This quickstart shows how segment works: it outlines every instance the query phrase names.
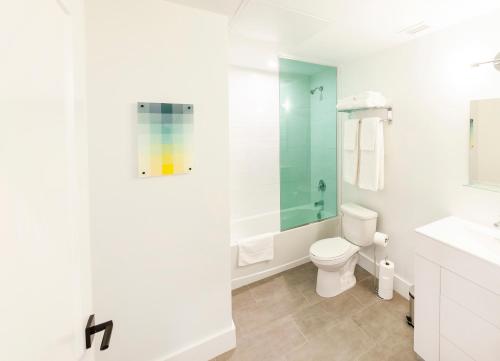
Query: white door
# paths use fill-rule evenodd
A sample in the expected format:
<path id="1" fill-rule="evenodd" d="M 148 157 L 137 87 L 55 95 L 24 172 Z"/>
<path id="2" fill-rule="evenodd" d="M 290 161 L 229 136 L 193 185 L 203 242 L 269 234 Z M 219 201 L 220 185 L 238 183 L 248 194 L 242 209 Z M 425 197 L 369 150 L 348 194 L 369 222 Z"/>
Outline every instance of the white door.
<path id="1" fill-rule="evenodd" d="M 16 0 L 3 2 L 0 12 L 0 288 L 0 361 L 62 361 L 91 360 L 93 355 L 84 348 L 84 326 L 91 309 L 87 213 L 87 191 L 85 123 L 81 110 L 81 91 L 82 67 L 75 59 L 82 59 L 81 0 Z"/>

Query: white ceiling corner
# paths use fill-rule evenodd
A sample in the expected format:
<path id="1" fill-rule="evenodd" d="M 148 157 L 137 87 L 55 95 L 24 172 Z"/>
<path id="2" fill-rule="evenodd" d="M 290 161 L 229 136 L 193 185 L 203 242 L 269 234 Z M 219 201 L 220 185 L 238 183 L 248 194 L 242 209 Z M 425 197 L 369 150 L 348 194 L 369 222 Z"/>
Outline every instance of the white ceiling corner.
<path id="1" fill-rule="evenodd" d="M 344 0 L 169 0 L 177 3 L 205 9 L 231 17 L 230 32 L 234 37 L 263 43 L 266 48 L 270 44 L 280 52 L 304 59 L 321 59 L 330 64 L 336 65 L 392 47 L 471 18 L 500 8 L 500 0 Z M 430 27 L 415 34 L 409 34 L 401 31 L 420 22 Z"/>
<path id="2" fill-rule="evenodd" d="M 261 41 L 279 44 L 285 47 L 300 43 L 327 27 L 329 23 L 327 20 L 316 17 L 275 4 L 267 0 L 250 0 L 246 4 L 238 13 L 232 21 L 231 31 L 236 32 L 245 37 Z"/>
<path id="3" fill-rule="evenodd" d="M 244 0 L 168 0 L 168 1 L 179 4 L 187 6 L 206 10 L 231 17 L 235 14 L 238 9 L 240 5 Z"/>
<path id="4" fill-rule="evenodd" d="M 318 18 L 318 19 L 331 20 L 335 19 L 336 10 L 338 7 L 338 1 L 312 0 L 264 0 L 266 3 L 305 15 Z"/>

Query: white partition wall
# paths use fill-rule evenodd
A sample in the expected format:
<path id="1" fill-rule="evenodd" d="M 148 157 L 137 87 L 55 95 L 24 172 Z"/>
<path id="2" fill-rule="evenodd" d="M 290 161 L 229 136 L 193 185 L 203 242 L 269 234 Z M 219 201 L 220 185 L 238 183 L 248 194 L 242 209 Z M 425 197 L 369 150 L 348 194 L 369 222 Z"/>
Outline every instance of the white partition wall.
<path id="1" fill-rule="evenodd" d="M 205 361 L 234 346 L 234 332 L 231 315 L 229 223 L 229 154 L 227 108 L 227 17 L 159 0 L 87 0 L 87 9 L 89 130 L 91 190 L 91 227 L 96 312 L 115 321 L 113 345 L 108 351 L 99 353 L 98 360 L 141 361 L 157 361 L 176 360 Z M 136 175 L 136 105 L 137 101 L 150 102 L 188 103 L 194 105 L 194 162 L 192 173 L 185 175 L 139 179 Z"/>

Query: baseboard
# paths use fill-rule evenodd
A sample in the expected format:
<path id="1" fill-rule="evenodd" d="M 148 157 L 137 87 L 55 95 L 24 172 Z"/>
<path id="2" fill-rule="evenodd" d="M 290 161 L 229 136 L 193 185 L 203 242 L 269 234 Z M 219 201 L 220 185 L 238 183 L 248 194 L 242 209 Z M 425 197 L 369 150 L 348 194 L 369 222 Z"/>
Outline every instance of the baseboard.
<path id="1" fill-rule="evenodd" d="M 260 280 L 282 272 L 309 262 L 310 260 L 309 256 L 307 256 L 288 263 L 284 264 L 268 269 L 245 276 L 233 279 L 231 283 L 232 283 L 232 289 L 236 289 Z"/>
<path id="2" fill-rule="evenodd" d="M 236 337 L 234 321 L 231 327 L 207 338 L 175 352 L 158 359 L 155 361 L 205 361 L 210 360 L 236 347 Z"/>
<path id="3" fill-rule="evenodd" d="M 394 279 L 394 290 L 399 294 L 406 299 L 410 298 L 409 297 L 409 291 L 411 284 L 406 280 L 397 274 L 395 274 Z M 374 259 L 360 252 L 359 255 L 360 255 L 358 265 L 373 275 L 374 273 Z"/>
<path id="4" fill-rule="evenodd" d="M 292 268 L 302 265 L 310 261 L 309 255 L 291 262 L 245 276 L 233 279 L 232 282 L 232 289 L 236 289 L 260 280 L 285 271 Z M 394 281 L 394 290 L 403 297 L 407 299 L 409 298 L 409 290 L 411 285 L 412 284 L 397 274 L 395 274 Z M 372 258 L 361 252 L 358 254 L 360 255 L 358 265 L 373 275 L 374 269 L 374 262 Z"/>

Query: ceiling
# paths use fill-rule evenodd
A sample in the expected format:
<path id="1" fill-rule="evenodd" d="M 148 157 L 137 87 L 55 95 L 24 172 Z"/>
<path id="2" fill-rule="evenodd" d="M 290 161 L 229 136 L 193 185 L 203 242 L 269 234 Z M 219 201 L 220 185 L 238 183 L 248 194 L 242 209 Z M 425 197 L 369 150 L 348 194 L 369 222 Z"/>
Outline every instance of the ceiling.
<path id="1" fill-rule="evenodd" d="M 231 17 L 235 15 L 238 9 L 238 7 L 244 3 L 244 0 L 170 0 L 168 1 L 188 6 L 202 9 L 229 16 Z"/>
<path id="2" fill-rule="evenodd" d="M 223 14 L 230 18 L 230 32 L 233 39 L 245 39 L 266 44 L 280 52 L 298 58 L 335 65 L 400 44 L 420 36 L 449 26 L 500 7 L 500 0 L 170 0 L 174 2 Z"/>

